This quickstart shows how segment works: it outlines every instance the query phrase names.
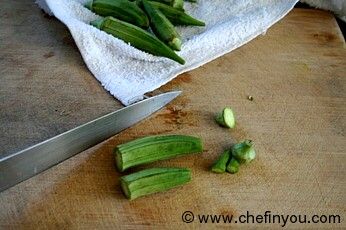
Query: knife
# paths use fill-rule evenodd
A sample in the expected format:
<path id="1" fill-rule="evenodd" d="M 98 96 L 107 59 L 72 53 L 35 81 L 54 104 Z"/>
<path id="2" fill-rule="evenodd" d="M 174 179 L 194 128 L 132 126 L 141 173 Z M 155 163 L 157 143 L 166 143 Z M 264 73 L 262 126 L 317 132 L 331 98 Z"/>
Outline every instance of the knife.
<path id="1" fill-rule="evenodd" d="M 131 126 L 147 117 L 167 104 L 179 95 L 182 91 L 172 91 L 148 98 L 136 103 L 96 119 L 56 136 L 13 154 L 0 158 L 0 192 L 45 170 L 102 141 Z"/>

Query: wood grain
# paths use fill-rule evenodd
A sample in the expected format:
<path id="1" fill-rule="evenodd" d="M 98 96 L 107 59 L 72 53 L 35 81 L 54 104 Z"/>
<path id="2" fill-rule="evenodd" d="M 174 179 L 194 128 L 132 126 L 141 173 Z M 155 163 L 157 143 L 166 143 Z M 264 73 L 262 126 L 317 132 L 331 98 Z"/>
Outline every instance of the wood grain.
<path id="1" fill-rule="evenodd" d="M 33 1 L 10 1 L 6 0 L 1 2 L 0 14 L 2 19 L 0 23 L 0 74 L 1 78 L 0 91 L 0 104 L 1 108 L 0 115 L 0 156 L 12 153 L 65 131 L 122 107 L 120 103 L 105 91 L 87 69 L 75 44 L 67 28 L 55 18 L 44 15 Z"/>
<path id="2" fill-rule="evenodd" d="M 196 221 L 190 224 L 182 223 L 181 214 L 188 209 L 196 214 L 219 214 L 240 216 L 248 211 L 255 215 L 270 210 L 272 214 L 341 215 L 342 224 L 288 224 L 288 228 L 346 228 L 346 192 L 345 89 L 346 52 L 344 40 L 332 15 L 321 10 L 292 10 L 289 15 L 268 30 L 267 34 L 230 53 L 191 72 L 183 74 L 158 90 L 182 89 L 184 93 L 167 107 L 139 124 L 19 185 L 0 193 L 0 224 L 1 228 L 64 229 L 96 228 L 159 229 L 237 227 L 260 227 L 281 228 L 279 224 L 200 224 Z M 53 19 L 46 19 L 37 11 L 26 13 L 34 17 L 41 28 L 51 28 L 39 36 L 30 24 L 18 23 L 18 30 L 25 30 L 26 36 L 31 42 L 20 44 L 22 51 L 5 47 L 18 46 L 22 38 L 18 33 L 10 32 L 11 27 L 2 21 L 1 39 L 17 34 L 12 41 L 5 39 L 6 45 L 2 44 L 1 65 L 5 81 L 1 86 L 1 131 L 30 124 L 39 133 L 48 124 L 49 135 L 54 133 L 51 129 L 58 131 L 92 118 L 112 108 L 115 103 L 89 75 L 73 45 L 60 42 L 64 36 L 69 36 L 65 28 Z M 172 133 L 198 135 L 204 140 L 205 151 L 201 154 L 151 164 L 142 168 L 154 166 L 178 166 L 192 168 L 193 178 L 191 184 L 166 192 L 128 202 L 121 193 L 118 180 L 121 175 L 115 170 L 112 150 L 117 144 L 147 135 Z M 248 166 L 243 166 L 237 175 L 210 173 L 209 167 L 223 149 L 245 138 L 254 140 L 258 154 L 256 161 Z M 232 106 L 236 114 L 238 126 L 233 130 L 222 129 L 213 122 L 214 113 L 227 105 Z M 61 109 L 70 108 L 70 115 L 63 120 L 53 113 L 47 105 L 61 105 Z M 1 135 L 27 138 L 31 139 L 31 135 L 16 130 Z M 23 75 L 30 70 L 34 71 L 26 82 Z M 24 6 L 14 4 L 18 9 L 34 6 L 26 2 Z M 56 97 L 48 93 L 44 101 L 40 90 L 53 93 Z M 6 7 L 0 11 L 2 15 L 8 11 Z M 246 99 L 250 95 L 254 97 L 253 102 Z M 41 41 L 45 45 L 36 44 L 35 40 Z M 13 116 L 18 116 L 17 121 L 11 120 Z M 8 21 L 16 16 L 10 15 Z M 5 101 L 9 96 L 11 103 Z M 18 90 L 21 86 L 23 95 Z"/>

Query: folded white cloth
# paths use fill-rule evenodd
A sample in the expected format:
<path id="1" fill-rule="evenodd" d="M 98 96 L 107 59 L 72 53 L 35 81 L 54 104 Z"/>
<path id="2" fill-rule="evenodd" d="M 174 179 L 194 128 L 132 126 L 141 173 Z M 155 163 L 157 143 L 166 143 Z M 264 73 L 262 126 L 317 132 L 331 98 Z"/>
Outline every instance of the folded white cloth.
<path id="1" fill-rule="evenodd" d="M 124 104 L 128 105 L 143 98 L 144 94 L 153 90 L 170 81 L 179 74 L 196 68 L 248 42 L 265 31 L 276 22 L 286 15 L 294 6 L 298 0 L 198 0 L 198 4 L 185 2 L 186 12 L 207 23 L 205 27 L 177 27 L 178 31 L 182 36 L 182 49 L 178 54 L 186 60 L 186 65 L 181 65 L 167 58 L 157 57 L 143 52 L 112 36 L 89 25 L 90 21 L 101 18 L 82 6 L 87 0 L 37 0 L 38 4 L 46 11 L 52 14 L 68 27 L 75 41 L 88 68 L 107 90 Z"/>

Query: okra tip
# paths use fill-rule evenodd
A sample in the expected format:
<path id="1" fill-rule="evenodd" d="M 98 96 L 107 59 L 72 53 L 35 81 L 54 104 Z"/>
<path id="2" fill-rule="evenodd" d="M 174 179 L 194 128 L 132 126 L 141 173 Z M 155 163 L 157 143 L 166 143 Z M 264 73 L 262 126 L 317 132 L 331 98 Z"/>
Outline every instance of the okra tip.
<path id="1" fill-rule="evenodd" d="M 84 8 L 85 7 L 90 10 L 92 10 L 92 8 L 93 0 L 87 2 L 84 4 Z"/>
<path id="2" fill-rule="evenodd" d="M 197 20 L 196 21 L 195 25 L 198 26 L 205 26 L 206 25 L 205 22 Z"/>
<path id="3" fill-rule="evenodd" d="M 185 60 L 176 54 L 175 55 L 174 59 L 173 57 L 172 59 L 182 65 L 186 64 L 185 63 Z"/>

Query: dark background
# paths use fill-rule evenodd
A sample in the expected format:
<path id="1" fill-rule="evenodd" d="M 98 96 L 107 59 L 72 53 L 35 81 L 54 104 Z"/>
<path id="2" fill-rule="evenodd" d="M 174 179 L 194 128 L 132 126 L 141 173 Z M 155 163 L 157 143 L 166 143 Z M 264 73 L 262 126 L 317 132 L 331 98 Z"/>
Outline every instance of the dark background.
<path id="1" fill-rule="evenodd" d="M 346 23 L 338 18 L 339 17 L 335 17 L 341 30 L 343 34 L 345 40 L 346 32 Z M 304 3 L 298 2 L 295 7 L 300 8 L 313 8 L 308 5 Z"/>

